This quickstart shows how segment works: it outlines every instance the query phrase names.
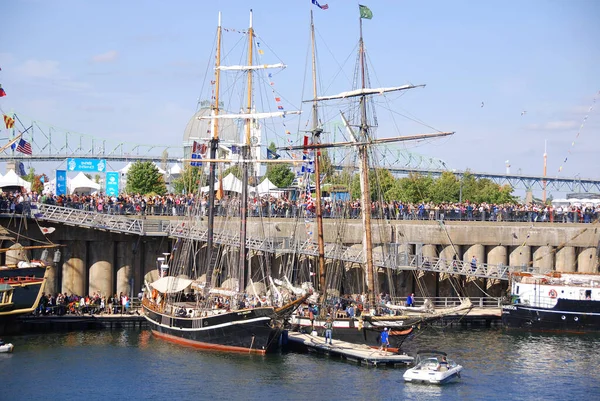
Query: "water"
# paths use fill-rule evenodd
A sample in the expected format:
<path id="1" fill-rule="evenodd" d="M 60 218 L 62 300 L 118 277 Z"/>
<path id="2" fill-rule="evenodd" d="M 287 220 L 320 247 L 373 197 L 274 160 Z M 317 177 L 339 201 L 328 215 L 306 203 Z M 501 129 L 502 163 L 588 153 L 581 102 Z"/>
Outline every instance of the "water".
<path id="1" fill-rule="evenodd" d="M 5 337 L 16 346 L 13 354 L 0 354 L 0 400 L 77 399 L 88 401 L 112 399 L 231 400 L 322 400 L 341 399 L 364 400 L 426 400 L 442 398 L 447 400 L 551 400 L 570 399 L 600 400 L 600 372 L 597 362 L 600 337 L 596 335 L 578 336 L 533 334 L 506 332 L 500 329 L 439 331 L 429 328 L 405 344 L 406 349 L 431 348 L 443 350 L 465 367 L 460 382 L 441 386 L 406 383 L 402 380 L 403 369 L 368 368 L 335 359 L 309 354 L 286 353 L 264 356 L 211 353 L 162 342 L 143 330 L 92 331 Z"/>

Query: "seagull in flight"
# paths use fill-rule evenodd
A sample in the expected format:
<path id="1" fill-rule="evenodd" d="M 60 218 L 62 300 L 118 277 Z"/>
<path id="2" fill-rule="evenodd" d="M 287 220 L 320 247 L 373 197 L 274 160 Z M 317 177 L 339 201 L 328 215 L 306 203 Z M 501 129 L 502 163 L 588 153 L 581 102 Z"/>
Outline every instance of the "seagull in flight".
<path id="1" fill-rule="evenodd" d="M 528 111 L 524 110 L 521 112 L 521 116 L 525 115 L 527 112 Z"/>
<path id="2" fill-rule="evenodd" d="M 481 107 L 484 107 L 484 103 L 482 100 L 481 105 Z"/>

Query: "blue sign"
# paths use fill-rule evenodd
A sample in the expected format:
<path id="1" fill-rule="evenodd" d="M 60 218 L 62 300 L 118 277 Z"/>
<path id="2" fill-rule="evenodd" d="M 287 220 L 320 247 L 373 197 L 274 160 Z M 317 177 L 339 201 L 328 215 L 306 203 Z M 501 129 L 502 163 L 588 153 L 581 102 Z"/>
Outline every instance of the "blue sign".
<path id="1" fill-rule="evenodd" d="M 192 161 L 190 164 L 191 166 L 196 167 L 200 167 L 202 166 L 202 162 L 200 161 Z M 202 158 L 200 154 L 196 153 L 192 153 L 192 159 L 196 159 L 201 160 Z"/>
<path id="2" fill-rule="evenodd" d="M 117 172 L 107 172 L 106 175 L 106 195 L 111 196 L 117 196 L 119 193 L 119 173 Z"/>
<path id="3" fill-rule="evenodd" d="M 71 158 L 67 158 L 67 170 L 72 171 L 95 172 L 104 173 L 106 169 L 106 159 L 91 159 Z"/>
<path id="4" fill-rule="evenodd" d="M 66 195 L 67 193 L 67 178 L 66 171 L 64 170 L 56 170 L 56 195 L 60 196 L 61 195 Z"/>

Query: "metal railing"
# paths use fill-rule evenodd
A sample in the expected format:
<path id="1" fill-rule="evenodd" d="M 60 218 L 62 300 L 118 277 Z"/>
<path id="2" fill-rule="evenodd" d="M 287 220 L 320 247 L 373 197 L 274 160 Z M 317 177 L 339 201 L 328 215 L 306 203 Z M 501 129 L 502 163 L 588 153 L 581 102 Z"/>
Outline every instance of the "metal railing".
<path id="1" fill-rule="evenodd" d="M 176 238 L 184 238 L 203 242 L 207 241 L 207 231 L 199 220 L 159 220 L 134 218 L 116 215 L 105 214 L 51 205 L 39 204 L 36 212 L 38 219 L 65 224 L 137 235 L 168 236 Z M 520 271 L 522 268 L 482 263 L 472 264 L 468 261 L 424 257 L 420 254 L 409 254 L 397 251 L 397 247 L 390 246 L 388 252 L 374 252 L 373 262 L 376 267 L 398 270 L 414 270 L 444 274 L 470 276 L 489 279 L 508 280 L 509 271 Z M 318 244 L 311 241 L 279 237 L 273 238 L 256 238 L 248 237 L 245 246 L 251 250 L 272 253 L 295 252 L 300 255 L 317 257 L 318 253 Z M 365 260 L 363 252 L 347 246 L 329 243 L 325 248 L 325 258 L 351 263 L 362 264 Z M 219 245 L 239 247 L 239 233 L 214 233 L 214 243 Z"/>

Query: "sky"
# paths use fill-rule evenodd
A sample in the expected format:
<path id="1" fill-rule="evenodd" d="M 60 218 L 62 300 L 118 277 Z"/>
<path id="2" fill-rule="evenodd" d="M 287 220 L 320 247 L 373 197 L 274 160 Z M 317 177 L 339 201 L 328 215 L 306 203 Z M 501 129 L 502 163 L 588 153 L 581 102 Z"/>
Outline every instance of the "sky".
<path id="1" fill-rule="evenodd" d="M 425 88 L 415 89 L 394 98 L 394 117 L 380 117 L 379 133 L 396 131 L 408 135 L 436 130 L 456 132 L 451 136 L 410 147 L 411 152 L 443 160 L 450 169 L 505 174 L 507 159 L 512 173 L 542 175 L 544 146 L 548 156 L 548 176 L 600 179 L 600 98 L 600 31 L 600 2 L 593 0 L 464 1 L 420 0 L 360 0 L 372 10 L 373 19 L 363 21 L 363 32 L 374 85 L 426 84 Z M 285 95 L 286 109 L 303 105 L 301 100 L 313 97 L 306 90 L 310 9 L 314 12 L 319 55 L 327 61 L 319 66 L 320 88 L 331 95 L 349 89 L 359 32 L 358 2 L 345 0 L 320 1 L 330 7 L 326 10 L 317 9 L 309 0 L 149 1 L 117 1 L 24 0 L 0 2 L 0 13 L 3 17 L 0 56 L 0 81 L 8 96 L 0 98 L 2 112 L 13 112 L 67 130 L 108 140 L 180 146 L 185 126 L 196 110 L 198 100 L 207 98 L 207 70 L 213 62 L 217 14 L 221 10 L 224 28 L 247 29 L 249 9 L 253 9 L 254 27 L 266 51 L 264 62 L 284 62 L 288 67 L 276 75 L 276 91 Z M 227 42 L 236 43 L 235 33 L 228 32 Z M 346 68 L 345 76 L 337 71 Z"/>

